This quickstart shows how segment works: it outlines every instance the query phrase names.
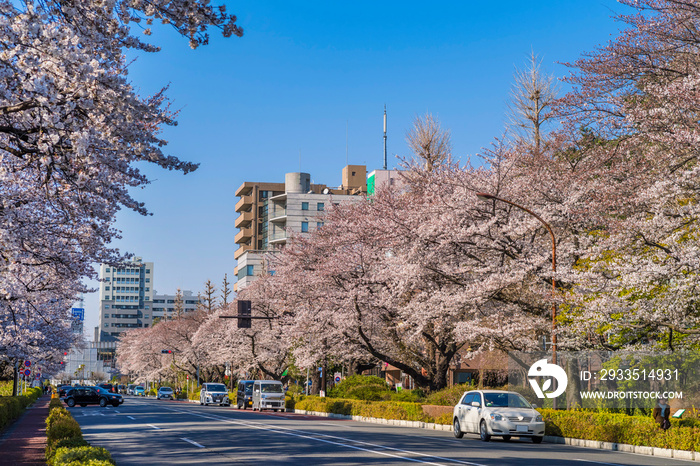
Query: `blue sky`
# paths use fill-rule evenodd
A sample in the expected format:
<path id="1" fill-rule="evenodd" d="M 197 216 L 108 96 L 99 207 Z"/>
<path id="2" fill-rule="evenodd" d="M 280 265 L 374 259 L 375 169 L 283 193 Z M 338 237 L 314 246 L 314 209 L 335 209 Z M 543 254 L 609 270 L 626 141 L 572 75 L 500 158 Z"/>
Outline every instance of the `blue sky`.
<path id="1" fill-rule="evenodd" d="M 154 288 L 160 293 L 174 293 L 177 288 L 200 291 L 208 278 L 219 286 L 225 273 L 234 281 L 235 189 L 245 181 L 283 182 L 285 173 L 300 170 L 311 174 L 312 181 L 337 187 L 346 158 L 350 164 L 366 164 L 369 171 L 382 166 L 382 113 L 386 103 L 388 115 L 388 148 L 390 168 L 398 165 L 395 156 L 409 156 L 404 137 L 415 117 L 430 112 L 452 133 L 453 154 L 465 162 L 503 133 L 507 99 L 516 66 L 523 66 L 532 50 L 542 58 L 544 70 L 560 78 L 570 71 L 558 63 L 572 61 L 614 37 L 621 25 L 610 17 L 625 10 L 615 0 L 465 1 L 440 2 L 394 1 L 381 2 L 261 1 L 246 0 L 226 3 L 245 32 L 244 37 L 225 39 L 212 31 L 210 45 L 193 50 L 167 27 L 155 26 L 150 40 L 163 48 L 160 53 L 139 55 L 131 66 L 130 79 L 143 95 L 149 95 L 168 85 L 173 107 L 180 110 L 178 126 L 164 130 L 168 154 L 202 164 L 196 172 L 185 176 L 143 165 L 153 182 L 144 189 L 132 193 L 154 213 L 147 218 L 122 210 L 116 225 L 124 237 L 114 245 L 155 263 Z M 98 321 L 98 296 L 86 295 L 86 332 L 91 340 Z"/>

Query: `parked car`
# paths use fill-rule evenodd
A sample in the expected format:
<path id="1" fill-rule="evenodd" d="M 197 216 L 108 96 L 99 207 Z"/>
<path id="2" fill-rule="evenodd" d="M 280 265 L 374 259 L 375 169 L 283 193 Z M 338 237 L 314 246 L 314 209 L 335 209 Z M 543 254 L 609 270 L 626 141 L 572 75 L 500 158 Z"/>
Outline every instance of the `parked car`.
<path id="1" fill-rule="evenodd" d="M 285 394 L 282 383 L 278 381 L 266 380 L 256 380 L 253 385 L 252 404 L 252 409 L 261 411 L 265 409 L 271 409 L 276 412 L 276 411 L 285 409 Z"/>
<path id="2" fill-rule="evenodd" d="M 159 388 L 157 394 L 157 399 L 163 399 L 167 398 L 173 400 L 174 398 L 174 393 L 172 388 L 170 387 L 165 387 L 165 386 Z"/>
<path id="3" fill-rule="evenodd" d="M 121 384 L 117 386 L 118 390 L 118 393 L 122 394 L 126 394 L 126 389 L 127 389 L 126 385 L 122 384 Z"/>
<path id="4" fill-rule="evenodd" d="M 77 404 L 83 407 L 87 406 L 89 404 L 98 404 L 103 407 L 109 404 L 111 404 L 116 407 L 123 402 L 123 397 L 120 395 L 112 393 L 100 387 L 74 387 L 68 390 L 64 401 L 68 407 L 73 407 Z"/>
<path id="5" fill-rule="evenodd" d="M 222 406 L 230 406 L 230 401 L 227 388 L 224 384 L 218 383 L 203 383 L 200 393 L 200 405 L 208 405 L 211 403 L 217 403 Z"/>
<path id="6" fill-rule="evenodd" d="M 541 443 L 543 439 L 545 430 L 545 424 L 541 415 L 535 410 L 536 406 L 532 405 L 517 392 L 494 390 L 474 390 L 465 392 L 453 411 L 453 424 L 455 437 L 462 438 L 465 433 L 478 433 L 482 441 L 489 441 L 492 436 L 501 436 L 504 441 L 509 441 L 512 436 L 531 438 L 533 443 Z"/>
<path id="7" fill-rule="evenodd" d="M 238 382 L 236 400 L 236 405 L 238 409 L 245 409 L 250 406 L 252 408 L 252 397 L 254 381 L 252 380 L 242 380 Z"/>
<path id="8" fill-rule="evenodd" d="M 62 385 L 57 387 L 57 390 L 59 398 L 64 398 L 66 395 L 67 391 L 71 389 L 73 387 L 70 385 Z"/>
<path id="9" fill-rule="evenodd" d="M 128 384 L 127 387 L 126 394 L 129 395 L 134 395 L 134 389 L 136 386 L 136 384 Z"/>
<path id="10" fill-rule="evenodd" d="M 136 396 L 145 396 L 145 392 L 144 387 L 140 386 L 135 386 L 133 390 L 133 394 Z"/>

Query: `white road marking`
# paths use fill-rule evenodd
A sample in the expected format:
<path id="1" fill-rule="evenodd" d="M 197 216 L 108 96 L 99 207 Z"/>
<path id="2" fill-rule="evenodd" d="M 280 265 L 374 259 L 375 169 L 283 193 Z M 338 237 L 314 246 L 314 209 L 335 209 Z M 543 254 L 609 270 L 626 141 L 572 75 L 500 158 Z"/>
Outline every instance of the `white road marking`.
<path id="1" fill-rule="evenodd" d="M 180 438 L 183 440 L 196 446 L 200 448 L 205 448 L 204 446 L 187 438 Z"/>
<path id="2" fill-rule="evenodd" d="M 360 445 L 394 451 L 398 453 L 415 455 L 426 458 L 471 466 L 485 466 L 485 465 L 477 463 L 463 461 L 415 452 L 373 443 L 365 442 L 347 438 L 322 434 L 313 434 L 303 431 L 271 425 L 262 424 L 246 421 L 238 421 L 232 420 L 218 416 L 202 414 L 174 409 L 165 408 L 166 410 L 219 421 L 231 424 L 236 424 L 268 431 L 317 441 L 385 456 L 420 463 L 441 466 L 443 464 L 410 457 L 362 447 Z"/>
<path id="3" fill-rule="evenodd" d="M 155 429 L 159 430 L 162 429 L 156 426 L 151 424 L 146 424 L 149 426 Z"/>
<path id="4" fill-rule="evenodd" d="M 127 416 L 129 419 L 134 420 L 135 420 L 135 418 L 131 416 Z"/>
<path id="5" fill-rule="evenodd" d="M 612 466 L 623 466 L 621 465 L 616 463 L 612 463 L 600 462 L 591 460 L 579 459 L 573 459 L 573 461 L 585 462 L 589 463 L 605 465 Z"/>
<path id="6" fill-rule="evenodd" d="M 120 411 L 115 410 L 114 412 L 116 413 L 120 413 Z"/>

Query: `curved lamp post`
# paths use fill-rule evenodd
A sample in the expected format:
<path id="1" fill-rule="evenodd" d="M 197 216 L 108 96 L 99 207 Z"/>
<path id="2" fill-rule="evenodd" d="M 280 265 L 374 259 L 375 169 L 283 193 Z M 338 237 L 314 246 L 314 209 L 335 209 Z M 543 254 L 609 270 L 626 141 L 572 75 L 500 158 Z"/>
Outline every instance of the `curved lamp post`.
<path id="1" fill-rule="evenodd" d="M 552 270 L 553 274 L 552 281 L 552 294 L 554 298 L 556 291 L 555 276 L 556 272 L 556 245 L 554 233 L 550 225 L 546 222 L 536 213 L 520 205 L 508 200 L 486 193 L 476 193 L 476 195 L 480 200 L 487 201 L 489 200 L 500 201 L 513 206 L 526 212 L 534 217 L 545 226 L 551 236 L 552 246 Z M 557 353 L 556 317 L 557 313 L 556 304 L 553 300 L 552 307 L 552 363 L 557 364 Z M 553 408 L 557 409 L 556 397 L 553 400 Z"/>

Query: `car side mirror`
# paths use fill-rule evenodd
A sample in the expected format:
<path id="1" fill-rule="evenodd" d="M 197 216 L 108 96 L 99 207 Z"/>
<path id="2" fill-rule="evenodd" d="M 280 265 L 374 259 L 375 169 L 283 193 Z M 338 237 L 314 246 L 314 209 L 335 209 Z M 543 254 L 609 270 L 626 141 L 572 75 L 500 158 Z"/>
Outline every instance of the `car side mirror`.
<path id="1" fill-rule="evenodd" d="M 481 405 L 479 401 L 474 401 L 470 404 L 474 407 L 475 407 L 479 408 Z"/>
<path id="2" fill-rule="evenodd" d="M 533 409 L 537 409 L 538 405 L 537 407 L 537 404 L 533 404 L 535 403 L 531 404 L 531 405 Z"/>

